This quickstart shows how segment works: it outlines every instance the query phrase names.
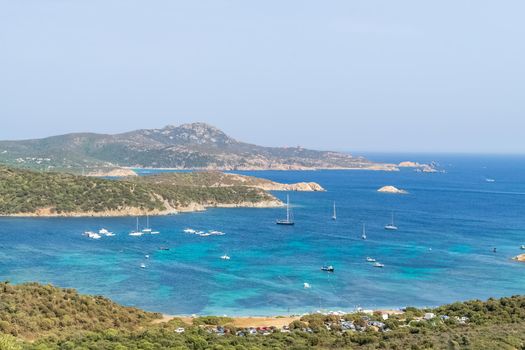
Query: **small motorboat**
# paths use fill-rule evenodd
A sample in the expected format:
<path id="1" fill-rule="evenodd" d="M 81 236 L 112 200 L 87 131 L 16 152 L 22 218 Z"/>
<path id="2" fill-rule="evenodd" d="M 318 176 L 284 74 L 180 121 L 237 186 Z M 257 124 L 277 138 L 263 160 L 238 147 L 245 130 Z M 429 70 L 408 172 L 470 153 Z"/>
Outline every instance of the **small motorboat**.
<path id="1" fill-rule="evenodd" d="M 141 263 L 140 266 L 141 269 L 145 269 L 146 267 L 147 266 L 143 263 Z"/>
<path id="2" fill-rule="evenodd" d="M 326 265 L 322 267 L 321 268 L 322 271 L 330 272 L 334 272 L 335 269 L 334 268 L 332 265 Z"/>
<path id="3" fill-rule="evenodd" d="M 525 245 L 521 245 L 520 248 L 521 250 L 525 250 Z"/>
<path id="4" fill-rule="evenodd" d="M 376 259 L 371 257 L 366 257 L 366 261 L 369 262 L 376 262 Z"/>
<path id="5" fill-rule="evenodd" d="M 381 263 L 377 262 L 376 262 L 372 265 L 375 267 L 379 268 L 383 268 L 385 265 Z"/>
<path id="6" fill-rule="evenodd" d="M 311 287 L 311 285 L 310 284 L 305 282 L 306 283 L 303 283 L 304 290 L 305 289 L 310 289 Z"/>
<path id="7" fill-rule="evenodd" d="M 161 233 L 158 231 L 151 231 L 150 234 L 155 235 Z"/>
<path id="8" fill-rule="evenodd" d="M 145 256 L 146 259 L 149 259 L 150 257 L 147 253 Z"/>
<path id="9" fill-rule="evenodd" d="M 100 239 L 101 237 L 101 235 L 97 233 L 90 231 L 86 231 L 84 234 L 84 236 L 86 236 L 91 239 Z"/>
<path id="10" fill-rule="evenodd" d="M 159 250 L 164 251 L 169 251 L 170 249 L 171 248 L 167 247 L 162 246 L 158 248 Z"/>
<path id="11" fill-rule="evenodd" d="M 230 256 L 229 256 L 225 254 L 226 255 L 221 256 L 220 258 L 223 260 L 230 260 L 231 259 Z"/>
<path id="12" fill-rule="evenodd" d="M 101 229 L 100 229 L 98 233 L 101 235 L 109 236 L 113 236 L 115 235 L 111 232 L 104 228 L 103 228 Z"/>
<path id="13" fill-rule="evenodd" d="M 185 233 L 195 234 L 196 232 L 196 230 L 189 228 L 187 228 L 183 230 Z"/>

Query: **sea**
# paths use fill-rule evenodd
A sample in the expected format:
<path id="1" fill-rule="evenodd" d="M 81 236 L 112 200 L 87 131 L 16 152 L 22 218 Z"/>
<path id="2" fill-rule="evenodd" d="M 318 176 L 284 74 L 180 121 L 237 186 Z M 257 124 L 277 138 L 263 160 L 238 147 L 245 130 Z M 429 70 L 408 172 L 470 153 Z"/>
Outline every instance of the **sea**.
<path id="1" fill-rule="evenodd" d="M 321 311 L 351 311 L 357 308 L 369 309 L 400 308 L 407 306 L 428 307 L 464 300 L 525 294 L 525 263 L 513 262 L 512 257 L 525 252 L 519 248 L 525 241 L 525 156 L 390 154 L 369 154 L 369 158 L 377 161 L 396 162 L 408 160 L 437 163 L 444 173 L 421 173 L 409 168 L 396 172 L 349 170 L 295 171 L 263 171 L 237 172 L 287 183 L 314 181 L 323 186 L 327 192 L 273 192 L 282 201 L 289 195 L 295 226 L 277 226 L 274 221 L 286 215 L 284 208 L 211 208 L 203 212 L 150 217 L 150 224 L 159 234 L 133 237 L 127 234 L 135 229 L 136 217 L 100 218 L 0 218 L 0 279 L 15 284 L 32 281 L 76 289 L 82 293 L 101 295 L 125 305 L 173 315 L 285 315 Z M 96 240 L 83 236 L 84 231 L 98 231 L 102 227 L 114 232 L 115 236 Z M 406 195 L 380 193 L 376 190 L 387 184 L 409 191 Z M 224 235 L 200 235 L 184 232 L 187 228 L 198 231 L 221 231 Z M 398 231 L 387 231 L 383 227 L 390 222 L 393 212 Z M 366 261 L 370 256 L 385 265 L 379 268 Z M 321 271 L 323 265 L 333 265 L 334 273 Z M 334 201 L 337 209 L 337 221 L 331 219 Z M 141 170 L 141 175 L 146 176 L 161 170 Z M 362 225 L 366 225 L 366 240 L 362 239 Z M 143 228 L 147 219 L 140 217 L 140 224 Z M 226 253 L 230 260 L 220 259 Z"/>

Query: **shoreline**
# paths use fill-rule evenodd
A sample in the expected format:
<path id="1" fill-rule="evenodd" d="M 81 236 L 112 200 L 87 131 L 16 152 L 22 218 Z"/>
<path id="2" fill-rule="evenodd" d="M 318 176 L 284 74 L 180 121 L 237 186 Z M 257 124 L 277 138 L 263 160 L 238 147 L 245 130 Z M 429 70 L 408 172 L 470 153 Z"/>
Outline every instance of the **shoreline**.
<path id="1" fill-rule="evenodd" d="M 184 207 L 171 208 L 164 210 L 153 210 L 147 211 L 137 208 L 128 208 L 120 210 L 111 210 L 99 212 L 78 212 L 54 213 L 48 208 L 43 208 L 36 212 L 26 213 L 0 214 L 0 218 L 4 217 L 7 218 L 71 218 L 102 217 L 125 217 L 144 216 L 148 215 L 153 216 L 163 216 L 176 215 L 181 213 L 202 212 L 208 209 L 213 208 L 258 208 L 262 209 L 267 208 L 279 208 L 285 206 L 280 200 L 268 200 L 270 201 L 252 202 L 246 202 L 229 204 L 225 203 L 217 204 L 203 204 L 193 203 Z"/>
<path id="2" fill-rule="evenodd" d="M 298 314 L 282 315 L 256 316 L 245 315 L 239 316 L 231 315 L 214 316 L 216 317 L 227 317 L 233 320 L 230 324 L 231 324 L 238 328 L 259 327 L 273 327 L 282 328 L 283 326 L 287 326 L 294 321 L 299 320 L 304 316 L 319 314 L 324 314 L 328 315 L 332 314 L 336 315 L 351 314 L 359 312 L 366 314 L 387 314 L 388 316 L 395 315 L 399 315 L 405 313 L 400 309 L 385 309 L 369 309 L 358 311 L 340 312 L 342 311 L 314 312 Z M 152 324 L 160 324 L 172 321 L 173 320 L 180 320 L 188 325 L 192 325 L 194 320 L 203 317 L 213 316 L 214 315 L 176 315 L 162 314 L 162 319 L 152 320 Z"/>
<path id="3" fill-rule="evenodd" d="M 176 171 L 184 171 L 188 172 L 199 171 L 217 171 L 221 172 L 240 171 L 310 171 L 333 170 L 358 170 L 381 171 L 400 171 L 400 170 L 397 164 L 384 163 L 386 164 L 376 164 L 365 167 L 312 167 L 284 168 L 260 168 L 256 167 L 250 168 L 181 168 L 159 167 L 147 167 L 125 166 L 120 168 L 134 171 L 137 170 L 153 170 Z"/>

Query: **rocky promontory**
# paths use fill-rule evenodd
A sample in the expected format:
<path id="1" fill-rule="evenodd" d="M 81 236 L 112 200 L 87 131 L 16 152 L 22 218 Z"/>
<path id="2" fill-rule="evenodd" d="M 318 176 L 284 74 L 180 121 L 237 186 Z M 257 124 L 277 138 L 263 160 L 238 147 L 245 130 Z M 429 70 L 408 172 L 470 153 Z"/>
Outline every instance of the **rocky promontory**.
<path id="1" fill-rule="evenodd" d="M 215 171 L 200 171 L 196 172 L 179 172 L 165 173 L 134 178 L 130 179 L 131 181 L 145 183 L 161 185 L 165 184 L 173 186 L 183 186 L 206 187 L 216 188 L 240 186 L 260 189 L 266 191 L 295 191 L 316 192 L 325 190 L 320 184 L 313 182 L 302 182 L 290 184 L 279 183 L 267 179 L 244 175 L 226 173 Z"/>
<path id="2" fill-rule="evenodd" d="M 86 176 L 95 177 L 119 177 L 138 176 L 136 172 L 131 169 L 127 168 L 116 168 L 108 170 L 98 169 L 87 174 Z"/>

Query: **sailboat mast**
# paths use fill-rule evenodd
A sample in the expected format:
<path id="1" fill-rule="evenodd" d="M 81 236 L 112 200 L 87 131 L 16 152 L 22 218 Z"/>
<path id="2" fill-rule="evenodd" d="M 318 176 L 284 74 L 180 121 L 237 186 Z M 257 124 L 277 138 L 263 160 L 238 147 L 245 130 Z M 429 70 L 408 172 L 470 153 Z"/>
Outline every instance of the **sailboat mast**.
<path id="1" fill-rule="evenodd" d="M 287 195 L 287 222 L 291 221 L 290 220 L 289 205 L 289 195 Z"/>

